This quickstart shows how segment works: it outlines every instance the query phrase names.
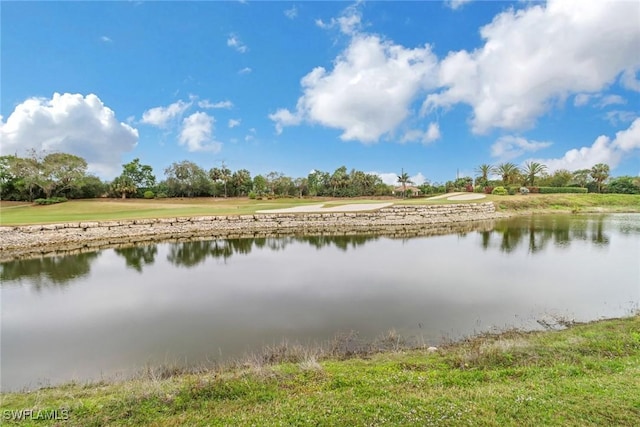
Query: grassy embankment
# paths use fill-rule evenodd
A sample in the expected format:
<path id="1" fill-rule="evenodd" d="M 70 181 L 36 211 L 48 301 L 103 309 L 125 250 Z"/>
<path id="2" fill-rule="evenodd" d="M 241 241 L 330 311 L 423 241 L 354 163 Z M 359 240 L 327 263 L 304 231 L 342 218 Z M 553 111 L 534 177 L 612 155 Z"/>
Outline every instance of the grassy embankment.
<path id="1" fill-rule="evenodd" d="M 32 409 L 41 410 L 68 409 L 69 419 L 64 426 L 141 425 L 171 426 L 176 425 L 261 425 L 386 425 L 579 426 L 599 425 L 640 426 L 640 316 L 633 317 L 573 326 L 566 330 L 528 333 L 509 332 L 499 335 L 477 337 L 430 352 L 425 350 L 397 350 L 344 360 L 315 358 L 308 353 L 277 353 L 277 364 L 271 365 L 254 362 L 249 366 L 213 370 L 196 374 L 182 374 L 163 379 L 152 375 L 124 382 L 61 386 L 25 393 L 9 393 L 2 396 L 2 410 Z M 29 421 L 13 422 L 5 420 L 6 425 L 51 425 L 53 421 Z"/>
<path id="2" fill-rule="evenodd" d="M 0 225 L 40 224 L 62 222 L 112 220 L 185 216 L 251 214 L 258 210 L 290 207 L 303 205 L 324 203 L 326 207 L 357 203 L 377 203 L 384 201 L 410 205 L 428 204 L 494 202 L 500 211 L 509 212 L 545 211 L 590 212 L 602 211 L 613 212 L 640 212 L 640 195 L 590 194 L 555 194 L 557 195 L 497 196 L 489 196 L 485 199 L 463 202 L 443 199 L 431 200 L 423 198 L 402 200 L 393 198 L 375 199 L 330 199 L 324 198 L 302 199 L 254 200 L 244 198 L 224 199 L 202 198 L 196 199 L 126 200 L 110 199 L 76 200 L 54 205 L 38 206 L 26 203 L 0 202 Z"/>

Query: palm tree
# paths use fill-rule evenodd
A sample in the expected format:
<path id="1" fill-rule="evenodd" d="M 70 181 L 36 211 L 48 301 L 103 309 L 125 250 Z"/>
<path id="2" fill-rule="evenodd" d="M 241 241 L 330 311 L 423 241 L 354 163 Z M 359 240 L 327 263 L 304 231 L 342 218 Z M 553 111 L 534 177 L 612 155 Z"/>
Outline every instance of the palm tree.
<path id="1" fill-rule="evenodd" d="M 480 184 L 481 186 L 485 186 L 488 182 L 488 178 L 490 173 L 492 173 L 494 169 L 492 165 L 488 164 L 480 164 L 475 170 L 475 172 L 479 175 L 476 180 L 476 184 Z"/>
<path id="2" fill-rule="evenodd" d="M 602 191 L 602 185 L 606 180 L 609 176 L 609 172 L 610 170 L 609 165 L 600 163 L 593 166 L 590 173 L 591 177 L 593 178 L 597 185 L 598 191 L 600 194 Z"/>
<path id="3" fill-rule="evenodd" d="M 544 165 L 536 162 L 530 161 L 525 163 L 523 173 L 526 177 L 525 183 L 531 185 L 531 186 L 535 185 L 535 179 L 537 175 L 544 173 L 548 168 Z"/>
<path id="4" fill-rule="evenodd" d="M 402 171 L 401 175 L 397 175 L 398 181 L 398 182 L 402 184 L 403 190 L 403 198 L 405 197 L 406 193 L 406 186 L 409 182 L 409 184 L 413 184 L 407 172 Z"/>
<path id="5" fill-rule="evenodd" d="M 510 162 L 506 162 L 508 163 L 503 163 L 494 168 L 494 172 L 500 174 L 504 185 L 509 185 L 517 177 L 520 172 L 519 168 L 514 164 Z"/>

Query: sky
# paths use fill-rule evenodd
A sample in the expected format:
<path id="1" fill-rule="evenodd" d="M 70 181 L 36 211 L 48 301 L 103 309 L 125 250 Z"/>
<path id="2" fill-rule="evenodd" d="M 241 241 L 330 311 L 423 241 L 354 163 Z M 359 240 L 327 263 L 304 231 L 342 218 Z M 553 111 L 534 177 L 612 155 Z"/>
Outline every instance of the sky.
<path id="1" fill-rule="evenodd" d="M 72 153 L 86 158 L 90 171 L 107 180 L 119 175 L 123 164 L 137 158 L 152 166 L 159 180 L 170 163 L 189 159 L 207 170 L 224 164 L 232 170 L 247 169 L 254 175 L 276 171 L 297 178 L 316 170 L 332 172 L 341 165 L 380 175 L 390 185 L 403 170 L 418 184 L 426 180 L 440 183 L 466 175 L 473 176 L 479 164 L 541 162 L 553 170 L 589 168 L 598 162 L 610 164 L 612 175 L 640 175 L 640 0 L 528 1 L 443 1 L 284 2 L 280 1 L 161 2 L 143 1 L 95 2 L 0 2 L 0 154 L 25 155 L 29 149 Z"/>

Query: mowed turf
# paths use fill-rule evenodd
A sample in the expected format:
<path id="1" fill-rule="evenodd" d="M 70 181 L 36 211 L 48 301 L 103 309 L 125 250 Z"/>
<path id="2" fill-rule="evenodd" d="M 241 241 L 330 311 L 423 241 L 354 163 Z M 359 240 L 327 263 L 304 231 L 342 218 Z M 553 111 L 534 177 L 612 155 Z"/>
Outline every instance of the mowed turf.
<path id="1" fill-rule="evenodd" d="M 43 206 L 2 202 L 0 206 L 0 225 L 40 224 L 81 221 L 91 221 L 171 217 L 182 217 L 212 215 L 251 214 L 257 210 L 281 208 L 318 203 L 318 200 L 305 199 L 254 200 L 237 198 L 231 199 L 195 198 L 191 199 L 162 199 L 158 200 L 130 199 L 105 199 L 73 200 L 59 204 Z"/>
<path id="2" fill-rule="evenodd" d="M 524 212 L 548 211 L 587 212 L 640 212 L 640 195 L 598 194 L 553 194 L 549 195 L 532 194 L 528 195 L 500 196 L 489 195 L 483 199 L 467 201 L 450 201 L 444 198 L 434 200 L 427 198 L 401 199 L 389 197 L 381 198 L 288 198 L 269 200 L 253 200 L 246 198 L 176 198 L 147 200 L 143 199 L 103 199 L 73 200 L 60 204 L 41 206 L 23 202 L 0 202 L 0 225 L 19 225 L 69 222 L 192 216 L 254 214 L 257 210 L 276 209 L 323 203 L 326 207 L 368 203 L 392 202 L 405 205 L 440 204 L 494 202 L 499 211 Z"/>

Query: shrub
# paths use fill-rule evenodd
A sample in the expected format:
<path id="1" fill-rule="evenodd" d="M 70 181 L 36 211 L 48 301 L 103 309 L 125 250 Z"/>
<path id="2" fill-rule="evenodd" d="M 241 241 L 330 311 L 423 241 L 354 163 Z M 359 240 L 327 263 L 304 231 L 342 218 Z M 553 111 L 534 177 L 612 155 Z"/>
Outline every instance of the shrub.
<path id="1" fill-rule="evenodd" d="M 516 188 L 514 187 L 508 187 L 508 189 L 507 190 L 509 195 L 515 195 L 516 193 Z"/>
<path id="2" fill-rule="evenodd" d="M 256 192 L 252 191 L 251 190 L 248 194 L 249 199 L 256 199 L 257 195 Z"/>
<path id="3" fill-rule="evenodd" d="M 535 186 L 530 186 L 526 188 L 528 189 L 530 193 L 535 194 L 540 193 L 539 187 Z"/>
<path id="4" fill-rule="evenodd" d="M 587 193 L 587 188 L 573 187 L 539 187 L 539 193 L 543 194 L 566 193 Z"/>
<path id="5" fill-rule="evenodd" d="M 161 199 L 167 198 L 168 197 L 166 193 L 162 192 L 159 192 L 156 196 L 156 198 Z"/>
<path id="6" fill-rule="evenodd" d="M 52 197 L 50 198 L 41 198 L 34 200 L 34 203 L 38 205 L 48 205 L 66 202 L 68 199 L 64 197 Z"/>
<path id="7" fill-rule="evenodd" d="M 508 190 L 502 186 L 497 186 L 499 187 L 495 187 L 492 191 L 491 194 L 496 195 L 506 195 L 508 194 Z"/>
<path id="8" fill-rule="evenodd" d="M 144 192 L 143 197 L 146 199 L 153 199 L 155 196 L 154 192 L 150 190 L 148 190 Z"/>
<path id="9" fill-rule="evenodd" d="M 487 194 L 492 194 L 495 187 L 491 186 L 485 186 L 484 189 L 484 193 Z"/>
<path id="10" fill-rule="evenodd" d="M 529 190 L 527 187 L 521 187 L 520 189 L 520 193 L 523 195 L 529 194 L 530 191 Z"/>

